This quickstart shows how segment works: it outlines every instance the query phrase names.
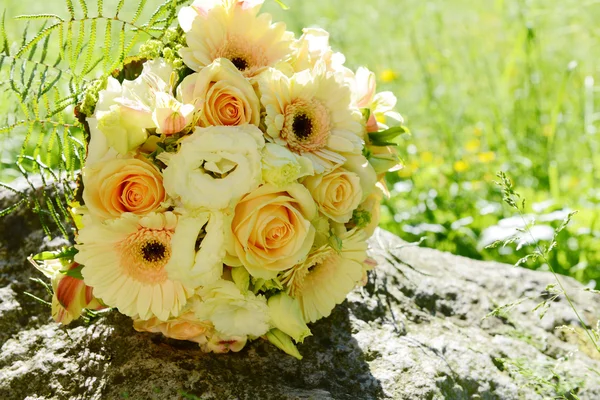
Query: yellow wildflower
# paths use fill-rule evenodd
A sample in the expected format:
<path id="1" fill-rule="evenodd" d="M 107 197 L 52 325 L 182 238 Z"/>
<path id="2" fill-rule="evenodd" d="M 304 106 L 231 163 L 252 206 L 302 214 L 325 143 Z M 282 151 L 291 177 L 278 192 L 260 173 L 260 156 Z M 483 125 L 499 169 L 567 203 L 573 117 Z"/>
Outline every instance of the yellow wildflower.
<path id="1" fill-rule="evenodd" d="M 398 74 L 394 71 L 390 69 L 384 69 L 380 74 L 380 80 L 385 83 L 388 83 L 393 81 L 398 78 Z"/>
<path id="2" fill-rule="evenodd" d="M 496 157 L 495 153 L 491 151 L 486 151 L 488 152 L 483 152 L 478 154 L 478 158 L 480 162 L 485 163 L 489 163 L 494 161 Z"/>
<path id="3" fill-rule="evenodd" d="M 459 173 L 465 172 L 469 167 L 469 165 L 466 161 L 462 160 L 459 160 L 455 162 L 453 166 L 455 171 Z"/>

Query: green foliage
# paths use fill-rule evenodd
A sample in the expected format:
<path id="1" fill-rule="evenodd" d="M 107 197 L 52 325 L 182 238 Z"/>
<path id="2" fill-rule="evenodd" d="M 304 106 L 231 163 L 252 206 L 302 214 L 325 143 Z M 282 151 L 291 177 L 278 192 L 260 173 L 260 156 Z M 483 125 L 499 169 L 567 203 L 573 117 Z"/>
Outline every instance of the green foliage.
<path id="1" fill-rule="evenodd" d="M 533 360 L 523 359 L 516 359 L 497 358 L 496 360 L 511 376 L 520 378 L 524 380 L 523 386 L 530 387 L 543 398 L 571 400 L 575 400 L 579 399 L 578 395 L 583 387 L 583 382 L 574 379 L 562 365 L 566 360 L 566 358 L 560 358 L 553 364 L 537 362 Z"/>
<path id="2" fill-rule="evenodd" d="M 66 238 L 71 234 L 72 218 L 67 207 L 74 194 L 71 185 L 84 160 L 86 149 L 82 123 L 73 114 L 74 107 L 82 101 L 87 109 L 108 75 L 116 69 L 121 69 L 128 55 L 135 53 L 140 44 L 149 39 L 162 40 L 167 27 L 171 26 L 176 17 L 176 9 L 184 0 L 167 0 L 151 12 L 146 10 L 146 0 L 140 0 L 133 9 L 122 0 L 115 5 L 106 6 L 102 0 L 96 0 L 94 5 L 91 0 L 66 0 L 64 14 L 17 15 L 16 22 L 23 26 L 21 33 L 9 32 L 6 27 L 7 14 L 5 10 L 0 25 L 0 90 L 4 91 L 0 103 L 4 107 L 0 123 L 0 136 L 5 142 L 7 137 L 22 143 L 15 162 L 15 168 L 27 183 L 28 189 L 17 189 L 5 184 L 1 186 L 19 194 L 19 201 L 0 212 L 0 217 L 22 206 L 29 206 L 40 215 L 45 232 L 50 235 L 50 227 L 54 224 Z M 33 173 L 41 176 L 41 182 L 32 182 Z M 9 43 L 20 43 L 16 47 Z"/>

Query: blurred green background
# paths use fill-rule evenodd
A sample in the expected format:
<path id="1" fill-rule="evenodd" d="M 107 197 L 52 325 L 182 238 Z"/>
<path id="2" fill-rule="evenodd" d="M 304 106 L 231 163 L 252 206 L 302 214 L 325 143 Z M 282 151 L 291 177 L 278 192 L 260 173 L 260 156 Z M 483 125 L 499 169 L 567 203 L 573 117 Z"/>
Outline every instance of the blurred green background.
<path id="1" fill-rule="evenodd" d="M 373 0 L 368 2 L 343 0 L 284 0 L 291 10 L 285 11 L 273 0 L 267 0 L 263 10 L 286 22 L 289 29 L 299 34 L 304 26 L 318 26 L 330 31 L 333 48 L 344 53 L 349 67 L 366 66 L 378 74 L 378 90 L 391 90 L 398 98 L 398 107 L 413 135 L 400 139 L 400 153 L 407 167 L 387 177 L 392 196 L 383 205 L 382 226 L 409 241 L 424 239 L 423 245 L 474 258 L 513 263 L 532 249 L 531 239 L 493 251 L 484 249 L 485 245 L 514 233 L 524 223 L 501 201 L 501 194 L 494 182 L 497 171 L 505 171 L 513 180 L 517 190 L 527 199 L 527 220 L 537 220 L 531 233 L 543 243 L 552 237 L 553 230 L 570 210 L 580 210 L 568 228 L 559 235 L 559 246 L 549 260 L 556 271 L 571 276 L 592 287 L 600 287 L 600 162 L 598 130 L 600 113 L 600 92 L 595 82 L 600 79 L 599 55 L 600 1 L 572 0 Z M 9 181 L 20 174 L 11 166 L 20 148 L 22 137 L 0 135 L 0 181 Z M 65 14 L 63 1 L 9 0 L 6 17 L 39 12 Z M 8 110 L 7 100 L 0 95 L 0 110 Z M 527 267 L 548 270 L 547 265 L 538 262 Z M 136 1 L 125 0 L 126 8 L 135 8 Z M 149 10 L 154 8 L 160 1 L 148 0 Z M 16 29 L 17 23 L 8 21 L 7 30 Z"/>

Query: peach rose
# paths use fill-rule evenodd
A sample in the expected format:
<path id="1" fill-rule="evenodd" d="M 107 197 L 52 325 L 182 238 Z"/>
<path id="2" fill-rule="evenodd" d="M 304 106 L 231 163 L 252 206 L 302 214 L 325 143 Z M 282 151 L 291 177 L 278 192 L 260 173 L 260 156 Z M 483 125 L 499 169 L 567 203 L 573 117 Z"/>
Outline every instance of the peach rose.
<path id="1" fill-rule="evenodd" d="M 127 211 L 139 215 L 143 215 L 156 210 L 165 199 L 165 191 L 163 187 L 162 177 L 159 171 L 149 163 L 135 158 L 118 158 L 96 163 L 83 169 L 83 181 L 84 185 L 83 200 L 92 214 L 103 219 L 117 218 Z"/>
<path id="2" fill-rule="evenodd" d="M 341 223 L 346 223 L 351 219 L 353 211 L 357 208 L 362 199 L 363 193 L 359 176 L 342 168 L 337 168 L 328 173 L 305 178 L 303 184 L 307 187 L 322 213 L 334 221 Z"/>
<path id="3" fill-rule="evenodd" d="M 310 250 L 315 238 L 315 229 L 310 222 L 317 216 L 317 209 L 309 192 L 304 186 L 295 183 L 283 187 L 279 187 L 269 184 L 265 184 L 247 195 L 235 207 L 231 228 L 233 239 L 231 244 L 234 249 L 228 252 L 236 255 L 252 276 L 264 279 L 271 279 L 277 276 L 278 272 L 288 269 L 302 261 L 307 255 Z"/>
<path id="4" fill-rule="evenodd" d="M 215 61 L 199 72 L 186 77 L 178 88 L 179 96 L 185 104 L 194 104 L 199 111 L 198 118 L 198 125 L 202 127 L 225 125 L 226 126 L 236 126 L 246 124 L 252 124 L 258 126 L 260 122 L 260 102 L 251 84 L 228 59 L 222 58 Z"/>
<path id="5" fill-rule="evenodd" d="M 149 320 L 134 320 L 134 329 L 139 332 L 161 333 L 167 337 L 179 340 L 186 340 L 202 344 L 207 343 L 207 334 L 212 332 L 212 324 L 208 322 L 199 321 L 195 316 L 193 312 L 188 312 L 176 318 L 165 322 L 154 317 Z"/>

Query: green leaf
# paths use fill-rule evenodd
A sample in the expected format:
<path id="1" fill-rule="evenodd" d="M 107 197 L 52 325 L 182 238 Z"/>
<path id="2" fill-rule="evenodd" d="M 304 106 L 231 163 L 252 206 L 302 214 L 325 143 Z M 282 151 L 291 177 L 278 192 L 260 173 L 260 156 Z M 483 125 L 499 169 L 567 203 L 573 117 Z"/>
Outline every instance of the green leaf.
<path id="1" fill-rule="evenodd" d="M 399 136 L 406 133 L 409 133 L 409 129 L 404 126 L 399 126 L 397 127 L 393 127 L 383 131 L 370 133 L 368 134 L 371 144 L 378 146 L 394 146 L 398 144 L 391 141 Z"/>
<path id="2" fill-rule="evenodd" d="M 232 277 L 234 282 L 240 291 L 240 292 L 244 293 L 248 291 L 250 281 L 250 277 L 248 271 L 243 267 L 233 267 L 231 271 Z"/>
<path id="3" fill-rule="evenodd" d="M 302 356 L 297 349 L 290 336 L 275 328 L 269 331 L 266 335 L 268 340 L 274 345 L 288 354 L 300 360 L 302 359 Z"/>
<path id="4" fill-rule="evenodd" d="M 63 259 L 72 260 L 79 251 L 74 247 L 65 247 L 58 251 L 48 251 L 39 253 L 32 257 L 33 259 L 38 261 L 58 259 Z"/>
<path id="5" fill-rule="evenodd" d="M 67 270 L 61 271 L 61 273 L 79 280 L 84 280 L 84 277 L 83 277 L 81 272 L 84 266 L 82 265 L 78 265 L 77 267 Z"/>
<path id="6" fill-rule="evenodd" d="M 284 10 L 289 10 L 289 7 L 280 0 L 275 0 L 276 3 Z"/>

